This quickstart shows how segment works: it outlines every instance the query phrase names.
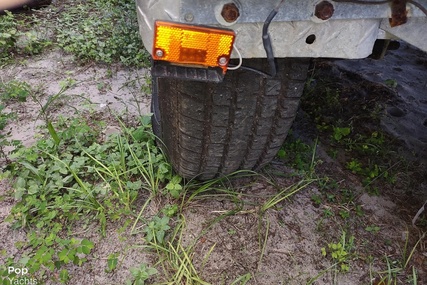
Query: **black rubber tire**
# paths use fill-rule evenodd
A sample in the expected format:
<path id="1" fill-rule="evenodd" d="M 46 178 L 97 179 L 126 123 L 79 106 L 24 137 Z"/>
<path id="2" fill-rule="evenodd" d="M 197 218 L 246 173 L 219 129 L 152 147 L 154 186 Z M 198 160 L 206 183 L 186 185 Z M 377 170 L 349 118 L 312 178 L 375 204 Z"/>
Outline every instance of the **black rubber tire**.
<path id="1" fill-rule="evenodd" d="M 222 83 L 196 82 L 170 78 L 153 78 L 152 114 L 153 131 L 163 142 L 163 146 L 175 171 L 183 177 L 204 180 L 226 175 L 240 169 L 256 170 L 270 162 L 277 153 L 284 141 L 296 115 L 301 95 L 303 91 L 309 63 L 309 59 L 278 59 L 278 72 L 276 78 L 269 78 L 248 69 L 241 69 L 234 71 L 228 71 Z M 245 65 L 260 70 L 268 70 L 266 59 L 245 60 Z"/>

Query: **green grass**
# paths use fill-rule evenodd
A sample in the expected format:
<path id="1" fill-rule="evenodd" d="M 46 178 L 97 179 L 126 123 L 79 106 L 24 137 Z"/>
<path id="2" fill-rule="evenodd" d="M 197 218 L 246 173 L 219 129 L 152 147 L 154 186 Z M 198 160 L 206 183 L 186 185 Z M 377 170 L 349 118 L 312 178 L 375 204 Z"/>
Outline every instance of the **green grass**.
<path id="1" fill-rule="evenodd" d="M 385 183 L 391 187 L 398 181 L 399 169 L 407 164 L 406 160 L 395 151 L 400 143 L 380 129 L 380 118 L 384 108 L 382 100 L 387 100 L 389 94 L 394 92 L 381 85 L 365 81 L 361 84 L 361 79 L 355 75 L 344 74 L 343 83 L 332 75 L 324 74 L 328 68 L 313 71 L 313 77 L 308 81 L 301 103 L 302 107 L 316 126 L 317 135 L 321 138 L 321 142 L 330 157 L 345 165 L 348 170 L 360 177 L 366 190 L 371 193 L 377 193 L 379 187 Z"/>
<path id="2" fill-rule="evenodd" d="M 414 285 L 419 284 L 418 276 L 416 267 L 410 264 L 412 258 L 414 253 L 421 242 L 426 237 L 426 233 L 422 233 L 414 245 L 409 249 L 409 234 L 406 235 L 402 256 L 395 258 L 387 256 L 384 257 L 386 265 L 386 269 L 381 271 L 382 270 L 375 271 L 371 270 L 370 274 L 372 280 L 374 280 L 380 284 L 388 285 L 401 284 L 412 284 Z"/>
<path id="3" fill-rule="evenodd" d="M 20 214 L 27 214 L 21 220 L 22 225 L 44 215 L 43 211 L 58 209 L 64 215 L 66 211 L 71 211 L 78 216 L 82 210 L 94 211 L 102 217 L 107 213 L 109 207 L 115 207 L 115 201 L 123 206 L 123 211 L 129 211 L 132 203 L 135 199 L 139 190 L 144 189 L 155 194 L 158 190 L 158 183 L 170 177 L 170 167 L 165 158 L 158 148 L 154 146 L 154 142 L 149 125 L 143 125 L 130 129 L 125 128 L 122 134 L 110 137 L 102 144 L 98 143 L 103 123 L 97 123 L 90 125 L 80 119 L 61 120 L 57 127 L 58 131 L 59 144 L 52 138 L 40 140 L 35 146 L 21 149 L 13 155 L 14 162 L 11 166 L 11 172 L 17 176 L 16 192 L 15 197 L 23 203 L 27 202 L 36 196 L 43 195 L 46 206 L 40 207 L 41 201 L 33 201 L 33 208 L 17 209 Z M 57 193 L 62 193 L 62 201 L 55 201 Z M 139 179 L 142 174 L 146 175 L 145 183 Z M 147 122 L 144 118 L 140 122 Z"/>
<path id="4" fill-rule="evenodd" d="M 215 191 L 236 202 L 236 209 L 214 218 L 204 232 L 208 231 L 212 226 L 241 209 L 240 204 L 236 200 L 239 193 L 222 186 L 230 178 L 224 178 L 201 183 L 191 181 L 184 185 L 182 180 L 177 176 L 172 174 L 170 166 L 162 153 L 154 144 L 154 140 L 148 118 L 142 118 L 138 126 L 130 128 L 122 126 L 122 132 L 102 140 L 98 134 L 105 124 L 101 122 L 93 122 L 90 126 L 84 118 L 62 119 L 54 125 L 59 140 L 58 144 L 49 134 L 31 147 L 18 149 L 12 156 L 8 169 L 10 178 L 14 180 L 15 198 L 18 202 L 13 207 L 7 220 L 16 228 L 26 228 L 29 233 L 28 240 L 21 244 L 18 249 L 27 248 L 20 256 L 8 257 L 6 265 L 15 265 L 17 257 L 20 265 L 28 268 L 32 277 L 40 281 L 53 278 L 58 282 L 65 283 L 71 278 L 65 266 L 70 263 L 81 267 L 90 257 L 94 242 L 87 239 L 77 239 L 68 233 L 78 224 L 88 224 L 95 221 L 99 224 L 98 232 L 105 236 L 107 221 L 121 221 L 127 218 L 134 219 L 133 227 L 129 228 L 131 234 L 142 234 L 144 238 L 144 250 L 157 256 L 157 262 L 150 267 L 142 263 L 140 267 L 132 268 L 130 284 L 142 284 L 155 275 L 164 284 L 208 284 L 200 276 L 193 263 L 194 248 L 201 235 L 187 245 L 183 245 L 183 237 L 186 224 L 182 211 L 191 205 L 195 200 L 218 196 Z M 150 217 L 146 211 L 153 202 L 160 199 L 171 199 L 176 202 L 164 207 L 157 215 Z M 108 272 L 114 272 L 118 266 L 118 255 L 113 254 L 108 257 Z M 243 275 L 236 279 L 235 284 L 244 284 L 250 279 L 250 275 Z M 137 200 L 143 195 L 145 200 L 142 206 Z M 272 200 L 275 206 L 281 199 L 276 197 Z M 174 190 L 183 190 L 178 196 Z M 209 254 L 204 257 L 206 263 L 209 258 Z M 2 270 L 1 275 L 5 276 L 6 272 Z M 209 252 L 215 250 L 213 245 Z"/>
<path id="5" fill-rule="evenodd" d="M 0 17 L 0 59 L 2 62 L 8 59 L 11 55 L 12 50 L 15 48 L 15 44 L 18 32 L 17 27 L 17 23 L 12 13 L 8 12 L 7 11 L 6 15 Z"/>
<path id="6" fill-rule="evenodd" d="M 10 140 L 9 138 L 10 132 L 6 132 L 6 127 L 9 123 L 17 118 L 16 112 L 12 111 L 6 111 L 6 108 L 12 104 L 17 102 L 20 103 L 25 102 L 30 95 L 32 91 L 29 85 L 25 82 L 17 81 L 18 80 L 13 80 L 9 82 L 0 82 L 0 159 L 4 159 L 8 163 L 8 154 L 5 149 L 7 147 L 11 147 L 15 148 L 20 146 L 22 142 L 15 140 Z"/>
<path id="7" fill-rule="evenodd" d="M 131 0 L 104 0 L 100 1 L 91 0 L 87 1 L 63 1 L 56 7 L 52 4 L 48 8 L 40 10 L 37 14 L 21 15 L 14 15 L 10 13 L 0 17 L 0 62 L 8 63 L 17 56 L 23 55 L 25 56 L 39 54 L 48 49 L 59 48 L 75 56 L 81 62 L 95 61 L 105 63 L 114 63 L 119 62 L 126 66 L 142 67 L 149 65 L 149 57 L 140 40 L 135 6 L 135 2 Z"/>
<path id="8" fill-rule="evenodd" d="M 265 180 L 266 185 L 272 185 L 277 192 L 263 197 L 255 203 L 249 202 L 253 194 L 236 190 L 232 185 L 233 177 L 248 179 L 257 176 L 252 172 L 239 171 L 231 176 L 204 182 L 186 181 L 174 175 L 164 155 L 155 144 L 148 117 L 143 117 L 136 126 L 126 126 L 119 121 L 122 131 L 105 139 L 100 134 L 106 124 L 81 117 L 59 120 L 52 123 L 58 137 L 58 142 L 46 131 L 46 135 L 32 147 L 18 149 L 12 156 L 8 168 L 10 178 L 15 180 L 15 197 L 18 201 L 14 207 L 8 220 L 16 227 L 25 227 L 29 233 L 27 241 L 19 245 L 19 249 L 27 248 L 26 253 L 6 259 L 6 266 L 20 264 L 31 270 L 31 276 L 40 280 L 52 279 L 55 275 L 55 281 L 65 283 L 73 278 L 67 270 L 67 265 L 82 266 L 92 258 L 93 240 L 77 238 L 70 234 L 78 223 L 90 224 L 95 221 L 99 226 L 93 229 L 104 235 L 110 223 L 124 223 L 122 231 L 142 237 L 141 243 L 131 246 L 138 248 L 153 257 L 153 263 L 142 263 L 130 270 L 128 284 L 150 284 L 154 280 L 160 284 L 207 284 L 205 266 L 217 248 L 214 243 L 195 264 L 196 245 L 212 228 L 231 216 L 238 215 L 254 215 L 258 221 L 259 266 L 263 263 L 272 229 L 267 213 L 272 213 L 286 206 L 294 195 L 312 186 L 324 187 L 324 192 L 312 198 L 320 206 L 329 204 L 336 217 L 344 204 L 348 207 L 349 220 L 357 215 L 357 205 L 353 203 L 355 199 L 350 190 L 342 188 L 332 180 L 294 177 L 296 182 L 287 187 L 280 186 L 271 181 Z M 324 253 L 332 265 L 311 279 L 312 283 L 329 271 L 337 275 L 352 271 L 351 262 L 356 251 L 354 239 L 349 232 L 338 239 L 324 243 Z M 195 205 L 216 199 L 231 202 L 232 207 L 216 213 L 211 219 L 204 222 L 202 231 L 189 240 L 186 231 L 187 224 L 185 213 Z M 395 277 L 397 273 L 402 274 L 405 268 L 412 268 L 411 278 L 416 278 L 416 270 L 408 265 L 417 245 L 405 250 L 402 264 L 398 266 L 389 260 L 390 268 L 382 272 L 371 273 L 382 278 Z M 122 260 L 127 255 L 114 252 L 107 257 L 106 271 L 112 273 L 121 269 Z M 255 277 L 256 272 L 248 272 L 234 277 L 231 284 L 246 284 Z M 369 231 L 375 231 L 374 224 Z"/>
<path id="9" fill-rule="evenodd" d="M 38 33 L 40 29 L 45 29 L 37 19 L 30 16 L 17 16 L 7 11 L 5 15 L 0 16 L 0 59 L 2 64 L 11 62 L 13 58 L 19 55 L 29 56 L 41 53 L 41 52 L 52 44 L 51 40 Z M 27 28 L 32 26 L 36 27 L 32 31 Z"/>
<path id="10" fill-rule="evenodd" d="M 80 265 L 86 261 L 75 254 L 81 251 L 79 241 L 67 238 L 60 238 L 64 231 L 83 221 L 98 221 L 100 233 L 105 236 L 107 220 L 116 220 L 126 216 L 132 216 L 136 209 L 134 203 L 138 196 L 144 193 L 153 196 L 158 194 L 158 184 L 154 185 L 149 181 L 164 182 L 172 178 L 170 167 L 164 156 L 154 144 L 154 137 L 151 133 L 151 128 L 146 119 L 142 118 L 139 126 L 131 128 L 124 128 L 121 134 L 114 135 L 99 144 L 102 123 L 94 123 L 90 125 L 84 120 L 78 118 L 74 119 L 63 119 L 56 127 L 59 144 L 51 136 L 41 139 L 32 147 L 18 149 L 11 157 L 12 162 L 8 166 L 9 176 L 14 179 L 15 198 L 18 202 L 14 206 L 8 219 L 16 227 L 28 228 L 29 234 L 28 243 L 32 249 L 24 258 L 31 273 L 36 274 L 41 266 L 52 270 L 70 262 Z M 146 180 L 141 180 L 141 172 L 146 176 Z M 89 254 L 91 250 L 86 250 L 82 253 Z M 38 278 L 43 278 L 43 273 L 39 273 Z"/>
<path id="11" fill-rule="evenodd" d="M 149 244 L 148 248 L 156 253 L 159 260 L 157 264 L 162 270 L 161 284 L 170 285 L 176 284 L 197 285 L 208 285 L 209 283 L 205 282 L 199 275 L 193 263 L 194 248 L 194 244 L 186 246 L 183 245 L 183 232 L 185 228 L 185 217 L 180 215 L 178 224 L 175 226 L 173 231 L 167 240 L 155 238 L 151 240 L 146 240 Z M 209 251 L 210 254 L 214 248 L 214 245 Z M 205 258 L 209 258 L 209 254 L 208 254 Z"/>
<path id="12" fill-rule="evenodd" d="M 277 154 L 278 158 L 279 158 L 285 162 L 285 164 L 297 170 L 301 173 L 309 173 L 314 171 L 314 161 L 312 160 L 315 149 L 298 138 L 295 138 L 291 130 L 286 140 Z"/>
<path id="13" fill-rule="evenodd" d="M 76 55 L 80 59 L 84 61 L 91 60 L 108 63 L 119 61 L 125 65 L 138 66 L 146 66 L 148 63 L 148 55 L 142 45 L 139 35 L 136 14 L 135 2 L 130 0 L 114 1 L 105 0 L 101 1 L 90 0 L 77 5 L 72 2 L 66 4 L 66 11 L 61 13 L 56 24 L 56 41 L 58 45 L 66 51 Z"/>

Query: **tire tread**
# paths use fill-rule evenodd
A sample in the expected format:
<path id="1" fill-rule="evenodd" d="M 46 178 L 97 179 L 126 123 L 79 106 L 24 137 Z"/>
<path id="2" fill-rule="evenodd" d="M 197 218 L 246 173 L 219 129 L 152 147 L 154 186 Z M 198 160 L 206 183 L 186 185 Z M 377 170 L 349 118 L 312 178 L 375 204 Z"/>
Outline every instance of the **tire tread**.
<path id="1" fill-rule="evenodd" d="M 170 160 L 175 170 L 181 175 L 188 178 L 196 178 L 204 180 L 228 174 L 239 169 L 258 169 L 268 163 L 276 154 L 282 144 L 295 117 L 306 78 L 309 60 L 305 59 L 281 59 L 279 64 L 278 77 L 267 79 L 255 73 L 242 69 L 227 73 L 222 84 L 187 81 L 169 78 L 155 78 L 157 94 L 153 94 L 156 98 L 161 119 L 160 126 L 152 126 L 156 133 L 163 141 Z M 265 69 L 265 60 L 261 59 L 247 60 L 258 69 Z"/>

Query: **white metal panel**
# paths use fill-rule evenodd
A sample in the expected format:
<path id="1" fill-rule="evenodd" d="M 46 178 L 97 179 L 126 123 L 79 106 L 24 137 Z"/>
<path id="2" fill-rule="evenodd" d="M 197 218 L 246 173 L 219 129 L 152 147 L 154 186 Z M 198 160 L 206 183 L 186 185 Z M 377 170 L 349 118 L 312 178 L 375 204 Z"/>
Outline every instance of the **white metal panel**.
<path id="1" fill-rule="evenodd" d="M 160 20 L 179 21 L 180 0 L 136 0 L 137 12 L 139 25 L 139 29 L 142 40 L 147 50 L 151 53 L 151 50 L 153 45 L 154 23 L 156 19 Z"/>
<path id="2" fill-rule="evenodd" d="M 337 20 L 320 23 L 315 23 L 310 21 L 296 22 L 275 22 L 270 25 L 270 34 L 273 44 L 274 55 L 277 57 L 320 57 L 343 58 L 365 58 L 371 54 L 373 45 L 377 38 L 380 21 L 375 19 L 366 19 L 362 20 Z M 237 24 L 232 27 L 237 32 L 236 42 L 236 46 L 245 58 L 256 57 L 266 57 L 262 42 L 262 24 Z M 307 37 L 311 35 L 315 35 L 315 41 L 311 44 L 306 43 Z M 232 57 L 236 57 L 235 52 Z"/>

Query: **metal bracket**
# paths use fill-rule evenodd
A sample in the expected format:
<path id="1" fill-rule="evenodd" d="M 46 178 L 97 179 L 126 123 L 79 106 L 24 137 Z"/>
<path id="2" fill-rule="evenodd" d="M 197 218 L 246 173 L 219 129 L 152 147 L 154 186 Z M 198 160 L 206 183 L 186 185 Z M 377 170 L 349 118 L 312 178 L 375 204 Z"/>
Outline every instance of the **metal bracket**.
<path id="1" fill-rule="evenodd" d="M 388 19 L 384 19 L 381 24 L 380 28 L 386 32 L 409 43 L 426 52 L 427 52 L 427 35 L 426 31 L 427 23 L 427 17 L 422 18 L 409 18 L 406 24 L 395 27 L 391 27 Z"/>
<path id="2" fill-rule="evenodd" d="M 224 75 L 222 69 L 218 67 L 214 68 L 186 67 L 186 66 L 174 65 L 164 61 L 153 61 L 151 71 L 152 77 L 163 77 L 176 78 L 184 80 L 200 81 L 211 82 L 222 82 Z"/>

